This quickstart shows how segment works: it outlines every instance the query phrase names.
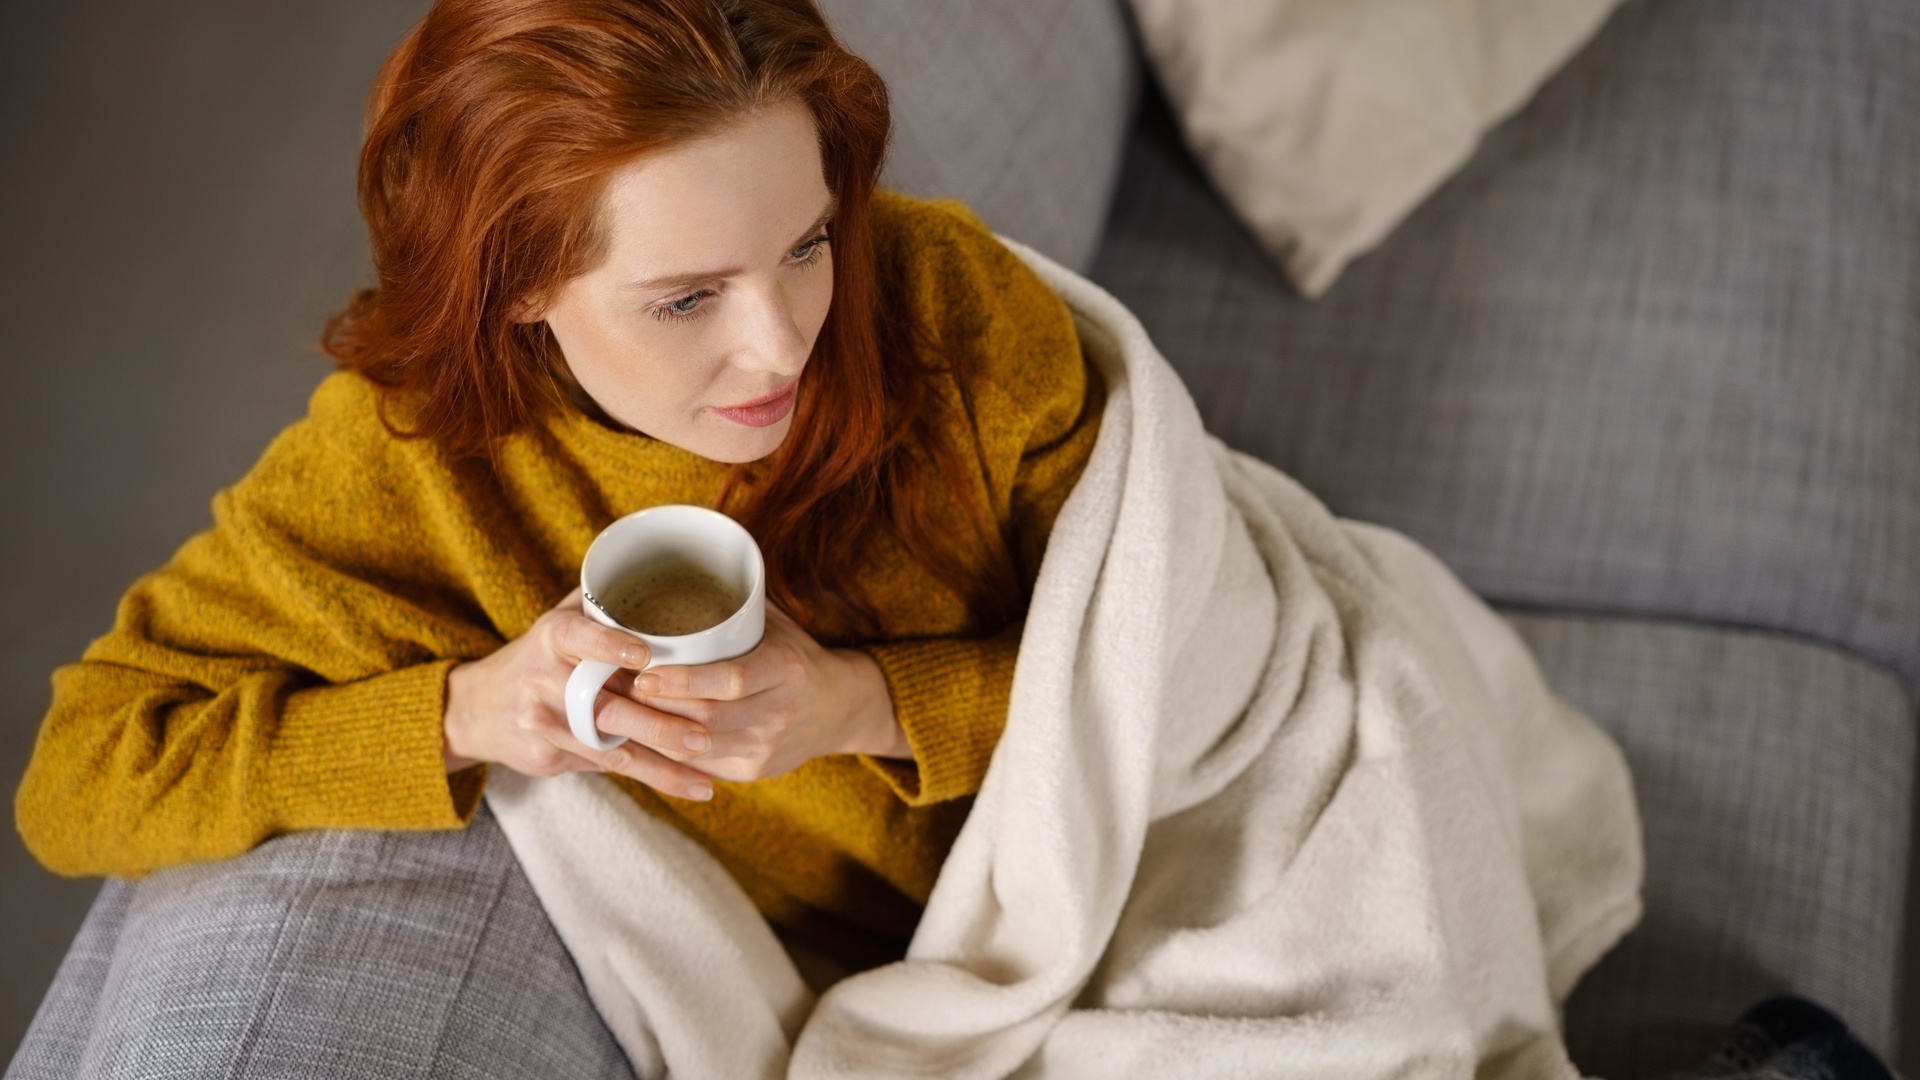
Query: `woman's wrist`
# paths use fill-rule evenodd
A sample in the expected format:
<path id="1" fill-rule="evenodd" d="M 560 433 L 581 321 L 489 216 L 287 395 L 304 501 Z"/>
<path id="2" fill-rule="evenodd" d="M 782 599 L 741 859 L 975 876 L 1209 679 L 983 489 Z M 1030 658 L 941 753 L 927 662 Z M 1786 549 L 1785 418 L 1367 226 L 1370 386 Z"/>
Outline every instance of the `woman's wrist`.
<path id="1" fill-rule="evenodd" d="M 462 710 L 470 698 L 469 683 L 472 673 L 473 661 L 454 666 L 447 672 L 446 709 L 443 719 L 443 754 L 446 770 L 450 774 L 480 763 L 477 759 L 463 756 L 456 744 L 464 742 L 465 727 Z"/>
<path id="2" fill-rule="evenodd" d="M 913 752 L 895 712 L 889 686 L 880 667 L 870 654 L 858 649 L 837 649 L 832 651 L 847 667 L 847 680 L 854 690 L 850 714 L 854 734 L 847 751 L 876 757 L 911 760 Z"/>

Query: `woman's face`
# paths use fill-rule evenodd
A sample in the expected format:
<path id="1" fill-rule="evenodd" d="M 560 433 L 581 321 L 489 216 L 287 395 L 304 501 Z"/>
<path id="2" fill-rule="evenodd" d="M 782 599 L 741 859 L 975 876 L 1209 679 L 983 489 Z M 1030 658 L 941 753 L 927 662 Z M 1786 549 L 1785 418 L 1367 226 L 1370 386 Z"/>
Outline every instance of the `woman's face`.
<path id="1" fill-rule="evenodd" d="M 542 313 L 579 385 L 609 417 L 639 431 L 717 462 L 754 461 L 774 451 L 786 437 L 805 366 L 832 299 L 832 263 L 825 233 L 832 211 L 811 115 L 803 104 L 786 102 L 748 115 L 713 134 L 646 154 L 616 171 L 606 190 L 600 213 L 609 243 L 601 264 L 562 286 Z"/>

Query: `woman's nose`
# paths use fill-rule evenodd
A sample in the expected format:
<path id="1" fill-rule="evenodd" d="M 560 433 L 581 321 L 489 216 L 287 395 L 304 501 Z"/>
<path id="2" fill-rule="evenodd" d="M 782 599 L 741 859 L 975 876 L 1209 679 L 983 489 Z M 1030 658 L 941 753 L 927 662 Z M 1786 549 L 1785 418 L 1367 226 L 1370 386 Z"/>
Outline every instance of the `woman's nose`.
<path id="1" fill-rule="evenodd" d="M 751 313 L 748 326 L 744 327 L 736 361 L 740 366 L 787 376 L 798 374 L 806 364 L 812 345 L 798 324 L 794 307 L 782 290 L 776 288 L 761 294 L 748 306 Z"/>

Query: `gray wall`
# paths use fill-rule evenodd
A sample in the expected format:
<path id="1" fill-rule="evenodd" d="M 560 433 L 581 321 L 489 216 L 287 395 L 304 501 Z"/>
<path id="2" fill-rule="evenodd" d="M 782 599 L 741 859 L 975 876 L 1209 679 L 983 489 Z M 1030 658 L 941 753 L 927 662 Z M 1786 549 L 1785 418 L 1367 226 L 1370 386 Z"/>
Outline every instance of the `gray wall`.
<path id="1" fill-rule="evenodd" d="M 0 507 L 0 774 L 14 791 L 49 697 L 48 673 L 109 626 L 119 593 L 209 521 L 209 498 L 245 470 L 275 432 L 297 416 L 328 366 L 312 346 L 324 319 L 369 272 L 353 191 L 361 106 L 380 60 L 427 5 L 423 0 L 170 0 L 2 0 L 0 38 L 10 43 L 0 88 Z M 38 868 L 9 827 L 0 837 L 0 1063 L 10 1058 L 98 883 L 62 880 Z"/>

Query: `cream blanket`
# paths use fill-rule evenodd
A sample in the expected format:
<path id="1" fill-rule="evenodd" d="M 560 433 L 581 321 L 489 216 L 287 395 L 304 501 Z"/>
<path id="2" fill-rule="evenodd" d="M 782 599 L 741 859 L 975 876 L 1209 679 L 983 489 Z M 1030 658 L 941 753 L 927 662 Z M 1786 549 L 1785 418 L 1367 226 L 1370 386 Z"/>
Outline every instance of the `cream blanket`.
<path id="1" fill-rule="evenodd" d="M 701 849 L 589 773 L 538 782 L 500 772 L 487 798 L 608 1024 L 642 1077 L 711 1077 L 1297 1077 L 1301 1079 L 1574 1076 L 1558 1034 L 1557 1006 L 1579 976 L 1638 919 L 1642 851 L 1629 776 L 1619 751 L 1593 723 L 1552 696 L 1517 636 L 1428 554 L 1396 533 L 1338 520 L 1292 480 L 1206 436 L 1189 394 L 1130 314 L 1100 288 L 1022 247 L 1010 244 L 1068 303 L 1110 393 L 1095 452 L 1055 526 L 1026 622 L 1005 734 L 904 961 L 841 981 L 817 1000 L 744 894 Z"/>

